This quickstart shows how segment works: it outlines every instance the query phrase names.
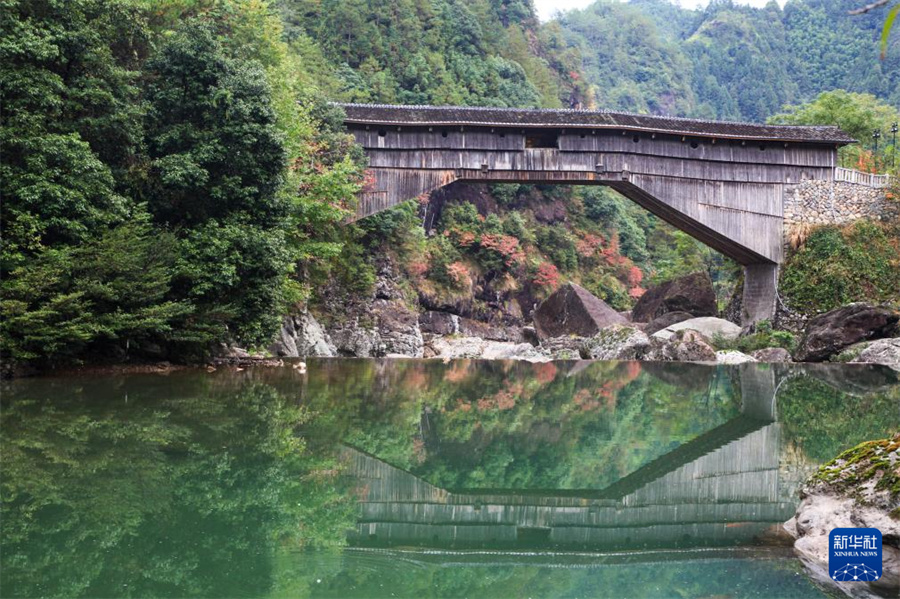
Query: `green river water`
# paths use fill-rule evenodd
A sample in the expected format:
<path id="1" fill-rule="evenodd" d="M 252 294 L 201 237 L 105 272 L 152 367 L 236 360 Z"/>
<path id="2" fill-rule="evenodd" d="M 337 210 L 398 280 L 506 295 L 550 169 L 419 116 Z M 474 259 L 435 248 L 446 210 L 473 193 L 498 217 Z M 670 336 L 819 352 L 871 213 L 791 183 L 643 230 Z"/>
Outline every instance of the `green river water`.
<path id="1" fill-rule="evenodd" d="M 2 384 L 0 597 L 823 597 L 830 591 L 814 586 L 779 530 L 796 509 L 798 485 L 819 465 L 850 446 L 900 429 L 900 386 L 894 371 L 871 366 L 711 366 L 675 363 L 454 361 L 315 359 L 304 374 L 289 361 L 283 367 L 176 371 L 165 374 L 42 377 Z"/>

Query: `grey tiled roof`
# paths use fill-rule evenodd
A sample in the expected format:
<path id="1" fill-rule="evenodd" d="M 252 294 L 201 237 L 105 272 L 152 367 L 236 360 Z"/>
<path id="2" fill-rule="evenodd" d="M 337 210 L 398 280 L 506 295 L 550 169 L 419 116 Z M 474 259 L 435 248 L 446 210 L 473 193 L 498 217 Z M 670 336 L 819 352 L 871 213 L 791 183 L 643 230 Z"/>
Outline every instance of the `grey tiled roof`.
<path id="1" fill-rule="evenodd" d="M 617 112 L 562 109 L 531 109 L 443 106 L 410 106 L 375 104 L 336 104 L 345 110 L 347 123 L 380 125 L 433 126 L 469 126 L 579 128 L 614 129 L 633 131 L 648 131 L 678 135 L 772 141 L 822 143 L 843 145 L 857 141 L 836 126 L 794 126 L 691 119 Z"/>

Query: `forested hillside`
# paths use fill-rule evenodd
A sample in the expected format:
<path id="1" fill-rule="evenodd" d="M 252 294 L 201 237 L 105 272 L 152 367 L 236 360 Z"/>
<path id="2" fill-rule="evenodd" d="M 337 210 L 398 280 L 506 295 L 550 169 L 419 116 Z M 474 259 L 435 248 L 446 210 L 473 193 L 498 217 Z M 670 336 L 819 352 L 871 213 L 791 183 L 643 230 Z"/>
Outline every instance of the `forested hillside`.
<path id="1" fill-rule="evenodd" d="M 873 38 L 879 15 L 851 19 L 823 0 L 791 0 L 785 8 L 754 10 L 719 2 L 703 12 L 685 11 L 659 0 L 636 0 L 629 4 L 602 3 L 542 25 L 527 0 L 4 0 L 0 44 L 2 244 L 2 348 L 4 359 L 50 365 L 89 359 L 197 359 L 225 343 L 264 349 L 278 329 L 282 315 L 309 305 L 340 319 L 334 308 L 370 300 L 386 259 L 407 303 L 455 306 L 472 317 L 524 320 L 536 302 L 565 280 L 576 280 L 618 309 L 627 309 L 648 283 L 699 269 L 710 270 L 724 302 L 734 282 L 735 266 L 605 188 L 580 189 L 516 185 L 485 187 L 452 186 L 422 205 L 412 202 L 352 225 L 343 224 L 365 179 L 364 157 L 341 128 L 341 112 L 328 101 L 602 108 L 698 116 L 763 119 L 835 86 L 898 100 L 898 51 L 879 63 Z M 793 107 L 777 118 L 800 123 L 821 113 Z M 863 101 L 859 128 L 876 117 Z M 877 119 L 892 118 L 879 104 Z"/>
<path id="2" fill-rule="evenodd" d="M 821 92 L 837 89 L 876 95 L 894 106 L 900 103 L 900 52 L 890 51 L 883 62 L 878 59 L 878 41 L 884 18 L 882 11 L 853 16 L 846 14 L 863 3 L 852 0 L 789 0 L 782 9 L 773 1 L 763 8 L 753 8 L 725 0 L 714 1 L 704 10 L 685 10 L 665 0 L 634 0 L 628 3 L 600 0 L 584 10 L 568 12 L 559 19 L 568 43 L 579 49 L 584 59 L 584 72 L 599 106 L 603 108 L 696 117 L 763 121 L 786 105 L 810 101 Z M 893 46 L 900 37 L 895 31 Z"/>

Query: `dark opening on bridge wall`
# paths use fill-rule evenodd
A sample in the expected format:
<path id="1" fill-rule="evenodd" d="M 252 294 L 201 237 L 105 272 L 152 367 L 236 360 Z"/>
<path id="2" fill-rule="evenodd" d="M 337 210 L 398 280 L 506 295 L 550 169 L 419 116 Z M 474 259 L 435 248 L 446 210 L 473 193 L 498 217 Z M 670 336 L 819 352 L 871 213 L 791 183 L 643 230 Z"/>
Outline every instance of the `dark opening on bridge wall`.
<path id="1" fill-rule="evenodd" d="M 532 132 L 527 135 L 525 139 L 525 148 L 559 148 L 559 137 L 558 132 L 550 131 L 548 132 Z"/>
<path id="2" fill-rule="evenodd" d="M 521 526 L 516 529 L 517 535 L 517 542 L 525 544 L 540 544 L 548 542 L 550 538 L 551 529 L 547 527 L 523 527 Z"/>

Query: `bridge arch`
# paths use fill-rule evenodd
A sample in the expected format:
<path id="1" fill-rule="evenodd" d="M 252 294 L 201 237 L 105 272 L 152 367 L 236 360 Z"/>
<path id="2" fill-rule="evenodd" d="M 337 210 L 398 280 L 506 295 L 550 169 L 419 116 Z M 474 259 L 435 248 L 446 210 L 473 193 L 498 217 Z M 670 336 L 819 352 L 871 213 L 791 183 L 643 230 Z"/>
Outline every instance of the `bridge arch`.
<path id="1" fill-rule="evenodd" d="M 744 265 L 743 322 L 747 324 L 774 316 L 778 267 L 783 260 L 784 197 L 795 186 L 806 180 L 832 180 L 837 162 L 837 148 L 854 141 L 837 127 L 779 126 L 591 111 L 343 104 L 346 127 L 365 150 L 375 185 L 361 194 L 356 218 L 363 218 L 456 181 L 477 182 L 539 183 L 608 186 L 677 228 Z"/>

